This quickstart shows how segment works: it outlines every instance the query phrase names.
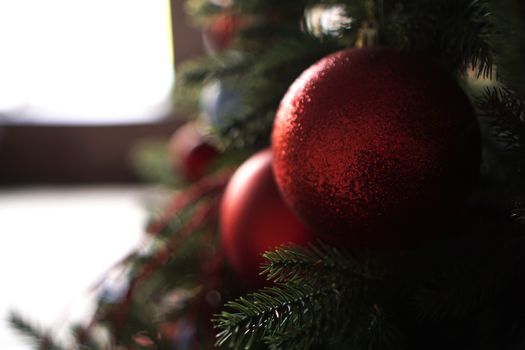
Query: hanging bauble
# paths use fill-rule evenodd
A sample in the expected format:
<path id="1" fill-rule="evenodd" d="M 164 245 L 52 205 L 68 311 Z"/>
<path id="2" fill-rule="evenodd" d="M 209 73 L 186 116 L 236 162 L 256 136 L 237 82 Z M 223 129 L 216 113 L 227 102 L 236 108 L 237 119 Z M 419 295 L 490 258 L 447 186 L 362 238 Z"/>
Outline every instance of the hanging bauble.
<path id="1" fill-rule="evenodd" d="M 233 41 L 234 37 L 238 30 L 244 28 L 248 22 L 240 17 L 235 16 L 232 14 L 225 12 L 215 18 L 203 31 L 203 39 L 204 45 L 207 51 L 212 54 L 230 48 Z"/>
<path id="2" fill-rule="evenodd" d="M 226 126 L 229 122 L 228 118 L 232 116 L 239 107 L 240 99 L 240 93 L 236 90 L 224 83 L 218 80 L 212 80 L 203 87 L 200 99 L 200 104 L 201 118 L 213 126 L 220 128 Z"/>
<path id="3" fill-rule="evenodd" d="M 218 155 L 218 149 L 214 147 L 210 141 L 195 123 L 190 122 L 178 128 L 171 137 L 168 144 L 168 154 L 170 162 L 174 172 L 178 174 L 186 180 L 191 181 L 195 180 L 204 175 Z"/>
<path id="4" fill-rule="evenodd" d="M 429 61 L 417 56 L 382 48 L 367 48 L 341 51 L 324 58 L 305 71 L 290 88 L 281 103 L 275 121 L 272 138 L 276 181 L 285 200 L 304 222 L 320 234 L 325 241 L 352 247 L 387 249 L 407 246 L 431 237 L 442 224 L 459 212 L 479 171 L 480 157 L 480 138 L 478 125 L 472 105 L 457 83 Z"/>
<path id="5" fill-rule="evenodd" d="M 220 222 L 222 243 L 229 261 L 234 270 L 251 286 L 262 286 L 265 280 L 260 274 L 260 266 L 264 261 L 262 254 L 281 245 L 290 243 L 304 246 L 312 237 L 310 231 L 300 222 L 283 201 L 276 186 L 272 170 L 272 155 L 270 150 L 265 150 L 256 154 L 243 163 L 235 173 L 227 186 L 221 203 Z"/>

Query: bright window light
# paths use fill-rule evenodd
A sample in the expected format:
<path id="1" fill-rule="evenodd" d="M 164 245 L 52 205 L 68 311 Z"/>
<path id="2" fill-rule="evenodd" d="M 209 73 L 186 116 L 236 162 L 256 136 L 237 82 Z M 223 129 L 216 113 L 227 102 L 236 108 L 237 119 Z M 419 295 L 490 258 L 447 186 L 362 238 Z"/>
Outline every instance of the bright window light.
<path id="1" fill-rule="evenodd" d="M 0 122 L 31 123 L 57 123 L 78 124 L 147 122 L 158 118 L 167 110 L 169 97 L 174 78 L 169 0 L 0 0 Z"/>

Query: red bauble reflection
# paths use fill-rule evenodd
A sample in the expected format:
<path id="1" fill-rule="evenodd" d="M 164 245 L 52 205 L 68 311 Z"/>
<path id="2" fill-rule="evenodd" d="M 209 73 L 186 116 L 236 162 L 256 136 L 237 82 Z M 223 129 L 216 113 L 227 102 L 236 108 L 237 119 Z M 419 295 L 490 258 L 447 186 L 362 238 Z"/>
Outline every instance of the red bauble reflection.
<path id="1" fill-rule="evenodd" d="M 282 101 L 275 121 L 272 138 L 275 177 L 284 199 L 295 212 L 326 241 L 351 247 L 362 247 L 378 249 L 403 247 L 431 237 L 442 224 L 459 211 L 479 171 L 480 157 L 480 139 L 477 121 L 471 103 L 459 86 L 449 77 L 424 59 L 388 49 L 370 48 L 341 51 L 324 58 L 304 72 L 291 87 Z"/>
<path id="2" fill-rule="evenodd" d="M 174 171 L 180 175 L 185 179 L 189 181 L 196 180 L 204 175 L 212 163 L 216 158 L 218 154 L 218 150 L 209 142 L 195 124 L 191 123 L 187 123 L 177 129 L 170 139 L 168 146 L 168 152 L 171 165 Z"/>
<path id="3" fill-rule="evenodd" d="M 276 186 L 272 170 L 272 155 L 270 150 L 265 150 L 256 154 L 249 159 L 236 171 L 226 189 L 221 205 L 220 220 L 222 244 L 231 265 L 250 285 L 256 287 L 264 284 L 265 278 L 259 275 L 260 271 L 260 266 L 263 262 L 262 253 L 284 244 L 291 243 L 299 245 L 305 245 L 311 240 L 312 234 L 297 218 L 283 202 Z"/>

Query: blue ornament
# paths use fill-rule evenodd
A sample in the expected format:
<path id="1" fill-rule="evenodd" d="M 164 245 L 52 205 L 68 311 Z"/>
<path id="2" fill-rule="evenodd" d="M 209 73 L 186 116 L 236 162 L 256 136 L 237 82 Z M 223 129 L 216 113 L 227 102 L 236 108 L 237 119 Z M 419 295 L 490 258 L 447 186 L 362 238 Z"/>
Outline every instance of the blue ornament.
<path id="1" fill-rule="evenodd" d="M 204 86 L 201 95 L 200 102 L 201 118 L 214 127 L 223 127 L 227 125 L 230 118 L 239 107 L 240 93 L 236 90 L 226 86 L 225 84 L 218 80 L 214 80 Z"/>

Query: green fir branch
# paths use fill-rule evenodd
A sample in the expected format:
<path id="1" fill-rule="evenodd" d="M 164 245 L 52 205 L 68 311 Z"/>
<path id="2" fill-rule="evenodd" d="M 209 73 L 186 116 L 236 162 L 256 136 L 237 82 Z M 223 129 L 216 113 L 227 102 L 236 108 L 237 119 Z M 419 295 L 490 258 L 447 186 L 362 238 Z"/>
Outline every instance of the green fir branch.
<path id="1" fill-rule="evenodd" d="M 436 62 L 452 73 L 465 74 L 467 69 L 474 68 L 480 76 L 489 77 L 492 73 L 495 52 L 491 42 L 496 35 L 494 26 L 487 2 L 483 0 L 406 0 L 396 3 L 390 10 L 387 23 L 384 29 L 387 40 L 387 45 L 402 48 L 407 51 L 421 53 L 430 57 Z"/>
<path id="2" fill-rule="evenodd" d="M 200 85 L 207 80 L 212 79 L 221 79 L 243 74 L 247 72 L 254 63 L 254 58 L 249 55 L 235 51 L 229 51 L 222 54 L 199 58 L 186 62 L 177 68 L 178 79 L 177 83 L 186 86 L 194 84 Z"/>
<path id="3" fill-rule="evenodd" d="M 496 64 L 500 81 L 513 90 L 525 93 L 525 74 L 523 74 L 523 62 L 525 62 L 525 4 L 523 1 L 509 0 L 489 0 L 498 30 L 502 34 L 497 36 L 497 40 L 493 40 L 493 44 L 498 54 Z"/>
<path id="4" fill-rule="evenodd" d="M 328 324 L 330 320 L 334 319 L 333 315 L 340 311 L 341 304 L 347 295 L 346 288 L 335 283 L 320 285 L 303 282 L 291 282 L 276 287 L 266 288 L 260 291 L 227 303 L 226 308 L 231 312 L 223 311 L 214 321 L 217 327 L 221 330 L 217 335 L 217 346 L 228 344 L 231 347 L 236 349 L 249 348 L 263 339 L 278 334 L 284 334 L 291 329 L 300 330 L 304 338 L 311 337 L 308 342 L 315 343 L 315 338 L 320 332 L 310 332 L 314 329 L 319 330 Z"/>
<path id="5" fill-rule="evenodd" d="M 45 350 L 66 350 L 62 346 L 58 345 L 51 337 L 48 331 L 44 330 L 39 326 L 33 324 L 22 317 L 19 313 L 15 312 L 11 312 L 8 318 L 9 326 L 15 330 L 23 336 L 30 341 L 34 349 Z"/>
<path id="6" fill-rule="evenodd" d="M 303 71 L 316 61 L 339 48 L 336 42 L 328 41 L 321 43 L 307 35 L 303 34 L 281 38 L 273 44 L 270 49 L 264 52 L 255 60 L 246 74 L 239 75 L 237 80 L 232 80 L 224 82 L 229 86 L 227 90 L 238 91 L 240 95 L 237 108 L 226 115 L 219 116 L 223 124 L 217 131 L 225 147 L 231 149 L 251 147 L 263 147 L 267 145 L 277 109 L 281 100 L 291 84 Z"/>
<path id="7" fill-rule="evenodd" d="M 373 332 L 381 323 L 370 315 L 378 310 L 378 306 L 369 301 L 368 289 L 380 279 L 380 274 L 375 271 L 367 254 L 358 257 L 320 243 L 306 248 L 291 246 L 285 246 L 264 254 L 267 260 L 263 272 L 278 285 L 264 289 L 226 304 L 226 310 L 215 319 L 215 324 L 220 330 L 217 336 L 217 346 L 226 344 L 235 349 L 248 348 L 262 340 L 272 349 L 321 349 L 321 341 L 327 346 L 333 342 L 333 346 L 349 339 L 358 330 L 363 330 L 360 341 L 367 339 L 374 343 L 373 339 L 381 336 Z"/>
<path id="8" fill-rule="evenodd" d="M 373 271 L 368 255 L 360 259 L 365 261 L 361 263 L 347 251 L 342 251 L 324 244 L 320 243 L 316 245 L 311 244 L 308 248 L 304 248 L 296 246 L 283 246 L 273 251 L 267 252 L 263 255 L 266 260 L 261 274 L 266 275 L 268 279 L 277 282 L 283 282 L 307 278 L 311 279 L 325 277 L 328 275 L 336 276 L 337 275 L 358 276 L 364 279 L 379 279 L 379 272 Z"/>
<path id="9" fill-rule="evenodd" d="M 311 329 L 304 329 L 304 327 L 301 329 L 290 329 L 285 332 L 278 333 L 264 338 L 264 342 L 268 345 L 269 350 L 275 350 L 288 349 L 292 350 L 309 349 L 316 345 L 316 349 L 319 349 L 321 344 L 317 344 L 320 340 L 313 337 L 304 337 L 304 333 L 312 333 L 316 331 L 315 327 L 311 327 Z"/>
<path id="10" fill-rule="evenodd" d="M 481 98 L 478 99 L 478 106 L 481 111 L 483 116 L 491 120 L 490 124 L 495 134 L 506 150 L 514 152 L 518 151 L 521 155 L 525 156 L 525 96 L 519 94 L 507 88 L 501 87 L 496 87 L 492 88 L 487 88 L 484 92 Z"/>
<path id="11" fill-rule="evenodd" d="M 320 334 L 319 329 L 314 327 L 288 330 L 265 338 L 265 342 L 271 350 L 293 350 L 312 349 L 319 350 L 324 349 L 381 350 L 404 350 L 401 332 L 393 320 L 376 305 L 359 304 L 355 303 L 351 306 L 352 314 L 344 314 L 345 310 L 340 310 L 338 314 L 332 315 L 333 321 L 326 329 L 322 329 Z M 315 334 L 315 336 L 305 336 L 305 334 Z"/>

